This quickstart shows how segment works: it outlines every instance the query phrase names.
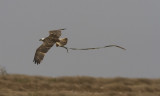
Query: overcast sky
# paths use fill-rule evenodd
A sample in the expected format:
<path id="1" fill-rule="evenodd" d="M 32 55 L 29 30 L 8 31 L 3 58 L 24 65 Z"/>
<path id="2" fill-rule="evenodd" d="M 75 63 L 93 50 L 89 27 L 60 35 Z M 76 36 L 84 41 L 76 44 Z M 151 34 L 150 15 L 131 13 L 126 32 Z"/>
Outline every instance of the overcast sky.
<path id="1" fill-rule="evenodd" d="M 160 0 L 0 0 L 0 65 L 6 68 L 8 73 L 17 74 L 38 75 L 55 77 L 56 76 L 83 76 L 108 77 L 135 77 L 156 78 L 160 78 L 160 17 Z M 128 50 L 125 51 L 118 48 L 109 48 L 97 50 L 83 51 L 78 51 L 70 50 L 68 54 L 65 49 L 61 48 L 52 47 L 46 55 L 44 59 L 41 64 L 37 66 L 33 63 L 33 59 L 36 49 L 43 43 L 39 41 L 40 38 L 49 36 L 47 31 L 60 28 L 66 28 L 67 30 L 63 31 L 62 37 L 67 37 L 69 40 L 67 47 L 85 48 L 88 47 L 98 47 L 112 44 L 116 44 L 124 47 Z"/>

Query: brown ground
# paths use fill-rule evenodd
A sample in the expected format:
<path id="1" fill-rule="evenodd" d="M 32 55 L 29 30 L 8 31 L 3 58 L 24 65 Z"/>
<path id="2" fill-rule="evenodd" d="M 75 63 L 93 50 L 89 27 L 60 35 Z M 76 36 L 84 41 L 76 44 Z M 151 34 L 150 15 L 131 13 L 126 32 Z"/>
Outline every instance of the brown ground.
<path id="1" fill-rule="evenodd" d="M 84 76 L 66 77 L 58 77 L 54 78 L 48 77 L 35 76 L 17 75 L 8 75 L 4 76 L 0 76 L 0 96 L 160 96 L 160 79 L 156 79 L 134 78 L 119 78 L 121 77 L 115 78 L 97 78 Z"/>

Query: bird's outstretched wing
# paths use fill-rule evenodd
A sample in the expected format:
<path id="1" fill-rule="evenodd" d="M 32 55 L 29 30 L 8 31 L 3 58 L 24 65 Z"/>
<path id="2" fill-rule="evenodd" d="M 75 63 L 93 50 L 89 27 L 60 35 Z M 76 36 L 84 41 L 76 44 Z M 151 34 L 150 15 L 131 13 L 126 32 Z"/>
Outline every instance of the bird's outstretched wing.
<path id="1" fill-rule="evenodd" d="M 50 43 L 50 45 L 48 47 L 46 43 L 45 45 L 46 42 L 44 42 L 36 51 L 33 62 L 38 65 L 39 64 L 40 64 L 43 59 L 45 55 L 48 51 L 55 43 L 55 42 Z"/>
<path id="2" fill-rule="evenodd" d="M 52 46 L 57 42 L 64 43 L 59 41 L 62 41 L 58 39 L 60 38 L 59 37 L 61 36 L 61 30 L 65 30 L 65 28 L 62 29 L 54 30 L 49 31 L 49 36 L 44 39 L 43 42 L 43 43 L 36 51 L 33 62 L 38 65 L 39 64 L 40 64 L 43 59 L 45 55 Z M 67 40 L 66 43 L 64 41 L 65 44 L 62 45 L 65 45 L 67 42 Z"/>
<path id="3" fill-rule="evenodd" d="M 61 30 L 65 30 L 65 28 L 62 29 L 54 30 L 49 31 L 50 36 L 52 36 L 54 38 L 59 38 L 61 35 Z"/>

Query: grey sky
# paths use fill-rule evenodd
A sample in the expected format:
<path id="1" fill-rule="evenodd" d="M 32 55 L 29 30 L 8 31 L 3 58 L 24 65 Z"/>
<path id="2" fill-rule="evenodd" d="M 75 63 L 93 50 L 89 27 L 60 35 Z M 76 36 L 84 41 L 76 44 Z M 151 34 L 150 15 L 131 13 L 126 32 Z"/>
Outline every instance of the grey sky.
<path id="1" fill-rule="evenodd" d="M 9 73 L 13 73 L 33 75 L 56 76 L 74 76 L 81 75 L 101 77 L 114 77 L 118 76 L 125 77 L 135 77 L 158 78 L 160 77 L 160 50 L 159 52 L 160 46 L 159 42 L 160 40 L 160 13 L 159 8 L 160 0 L 0 0 L 0 55 L 0 65 L 4 66 Z M 112 44 L 116 44 L 124 47 L 128 50 L 124 51 L 117 48 L 110 48 L 98 50 L 82 51 L 74 51 L 70 50 L 67 54 L 65 49 L 53 47 L 46 55 L 44 59 L 41 64 L 37 66 L 32 62 L 34 56 L 35 50 L 43 43 L 38 41 L 40 38 L 48 36 L 48 30 L 58 29 L 60 28 L 68 28 L 63 33 L 62 37 L 68 37 L 69 41 L 66 47 L 75 47 L 79 48 L 92 47 L 97 47 Z"/>

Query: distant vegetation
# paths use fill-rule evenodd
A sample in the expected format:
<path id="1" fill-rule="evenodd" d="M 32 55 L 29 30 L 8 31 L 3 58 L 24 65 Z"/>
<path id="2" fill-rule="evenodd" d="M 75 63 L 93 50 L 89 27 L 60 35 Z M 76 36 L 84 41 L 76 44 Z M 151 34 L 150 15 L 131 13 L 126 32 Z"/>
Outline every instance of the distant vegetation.
<path id="1" fill-rule="evenodd" d="M 7 71 L 6 70 L 4 66 L 3 68 L 0 64 L 0 75 L 7 75 Z"/>
<path id="2" fill-rule="evenodd" d="M 133 78 L 135 79 L 127 78 L 123 78 L 119 77 L 115 78 L 97 78 L 84 76 L 66 77 L 58 77 L 54 78 L 48 77 L 34 76 L 18 75 L 14 75 L 8 74 L 10 75 L 0 75 L 0 96 L 160 96 L 160 79 L 153 79 L 137 78 L 139 79 Z"/>

